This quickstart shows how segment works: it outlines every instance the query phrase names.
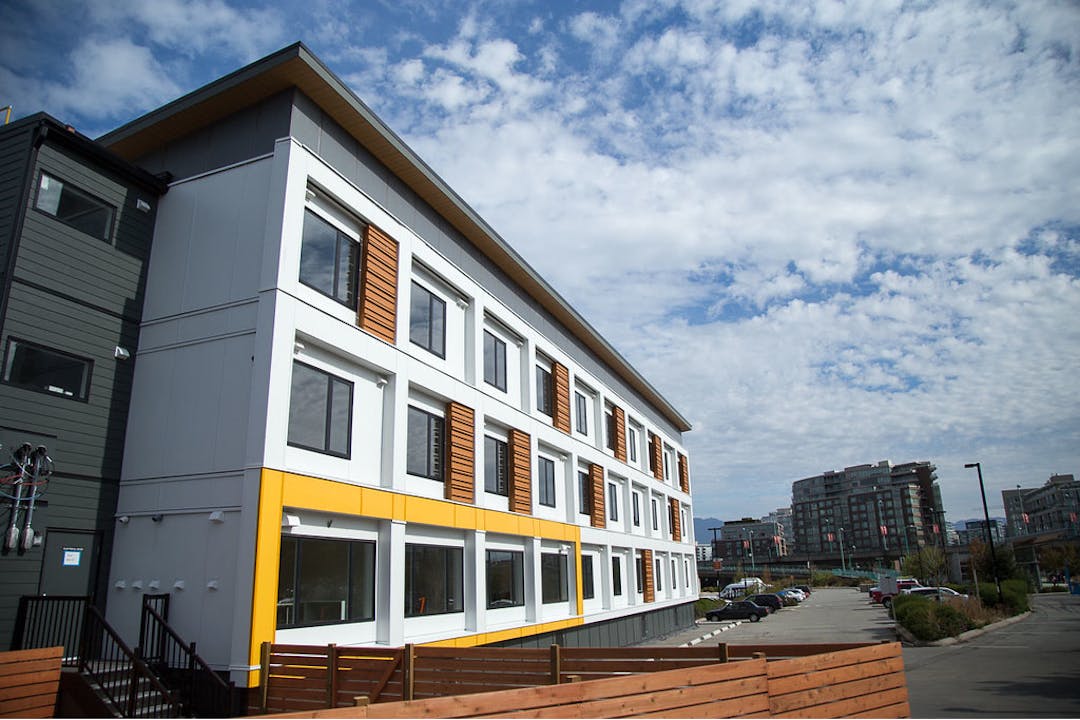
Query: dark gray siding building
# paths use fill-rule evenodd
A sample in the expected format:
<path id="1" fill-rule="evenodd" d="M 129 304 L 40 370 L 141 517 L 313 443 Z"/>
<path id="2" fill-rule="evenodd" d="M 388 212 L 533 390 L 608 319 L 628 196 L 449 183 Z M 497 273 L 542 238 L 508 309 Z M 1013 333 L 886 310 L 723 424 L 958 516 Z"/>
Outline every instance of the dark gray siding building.
<path id="1" fill-rule="evenodd" d="M 0 128 L 0 462 L 4 465 L 0 517 L 4 533 L 0 547 L 0 648 L 9 645 L 19 596 L 31 594 L 95 595 L 103 600 L 135 352 L 157 199 L 166 190 L 163 182 L 125 162 L 50 117 L 39 113 Z M 52 472 L 34 472 L 25 452 L 48 454 Z"/>

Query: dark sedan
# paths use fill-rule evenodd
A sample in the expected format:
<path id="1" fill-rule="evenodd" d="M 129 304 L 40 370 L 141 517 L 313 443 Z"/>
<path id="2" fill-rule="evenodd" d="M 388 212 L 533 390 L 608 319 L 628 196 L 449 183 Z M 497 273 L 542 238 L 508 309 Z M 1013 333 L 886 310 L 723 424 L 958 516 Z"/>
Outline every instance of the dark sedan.
<path id="1" fill-rule="evenodd" d="M 781 609 L 785 605 L 779 595 L 768 593 L 764 594 L 757 594 L 746 597 L 745 600 L 752 602 L 760 606 L 767 607 L 771 613 Z"/>
<path id="2" fill-rule="evenodd" d="M 705 616 L 707 620 L 712 621 L 730 619 L 748 619 L 752 622 L 757 622 L 759 619 L 768 615 L 767 609 L 753 602 L 752 601 L 740 601 L 732 602 L 722 608 L 708 611 Z"/>

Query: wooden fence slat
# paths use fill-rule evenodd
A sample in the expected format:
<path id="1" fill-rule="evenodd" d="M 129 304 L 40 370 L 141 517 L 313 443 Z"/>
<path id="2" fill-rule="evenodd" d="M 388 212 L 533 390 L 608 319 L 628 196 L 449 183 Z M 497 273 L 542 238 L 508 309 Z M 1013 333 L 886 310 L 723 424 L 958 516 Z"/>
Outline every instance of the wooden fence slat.
<path id="1" fill-rule="evenodd" d="M 817 655 L 780 660 L 769 664 L 769 674 L 770 678 L 806 672 L 816 671 L 901 655 L 901 647 L 899 643 L 887 643 L 846 650 L 830 652 Z"/>
<path id="2" fill-rule="evenodd" d="M 721 697 L 726 698 L 740 698 L 748 696 L 760 696 L 767 699 L 767 682 L 761 676 L 686 688 L 679 687 L 666 690 L 629 694 L 622 696 L 578 703 L 576 710 L 580 712 L 582 717 L 596 718 L 617 717 L 640 714 L 646 712 L 681 708 L 703 704 Z"/>
<path id="3" fill-rule="evenodd" d="M 901 673 L 888 675 L 875 677 L 839 684 L 823 686 L 796 693 L 770 697 L 770 710 L 777 715 L 785 715 L 794 710 L 819 706 L 853 698 L 870 696 L 905 685 L 905 679 Z"/>
<path id="4" fill-rule="evenodd" d="M 890 658 L 887 659 L 804 674 L 770 679 L 770 694 L 779 695 L 797 692 L 825 685 L 838 684 L 876 676 L 903 672 L 903 658 Z"/>
<path id="5" fill-rule="evenodd" d="M 821 643 L 799 644 L 776 644 L 728 645 L 729 657 L 750 657 L 757 652 L 764 652 L 768 658 L 790 658 L 810 656 L 818 656 L 828 653 L 859 649 L 880 647 L 883 643 L 874 643 L 861 642 L 857 643 Z"/>
<path id="6" fill-rule="evenodd" d="M 799 718 L 835 718 L 861 716 L 868 712 L 884 706 L 907 704 L 907 688 L 903 687 L 868 696 L 863 696 L 847 699 L 833 703 L 795 710 L 785 713 L 784 717 Z"/>
<path id="7" fill-rule="evenodd" d="M 769 713 L 767 694 L 763 693 L 759 695 L 750 695 L 730 699 L 716 700 L 682 708 L 665 709 L 661 711 L 636 714 L 635 717 L 650 718 L 721 718 L 752 717 L 758 714 L 766 718 Z"/>
<path id="8" fill-rule="evenodd" d="M 415 648 L 417 662 L 429 658 L 450 658 L 473 659 L 479 658 L 505 660 L 509 659 L 522 660 L 531 660 L 547 662 L 549 658 L 549 648 L 505 648 L 483 647 L 458 648 L 446 647 L 428 647 L 424 646 Z"/>

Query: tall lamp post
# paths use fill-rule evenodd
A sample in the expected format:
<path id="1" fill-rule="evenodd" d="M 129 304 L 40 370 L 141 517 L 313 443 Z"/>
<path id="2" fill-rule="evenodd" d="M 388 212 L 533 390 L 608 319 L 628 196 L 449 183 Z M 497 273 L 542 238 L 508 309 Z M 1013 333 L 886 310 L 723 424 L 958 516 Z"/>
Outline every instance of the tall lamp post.
<path id="1" fill-rule="evenodd" d="M 983 507 L 984 509 L 984 516 L 991 555 L 993 572 L 999 598 L 1000 604 L 1004 605 L 1004 599 L 996 561 L 996 554 L 990 524 L 981 469 L 981 463 L 978 462 L 974 463 L 968 463 L 963 466 L 967 469 L 975 468 L 977 471 Z"/>
<path id="2" fill-rule="evenodd" d="M 846 571 L 846 564 L 844 554 L 844 528 L 840 526 L 839 531 L 839 539 L 840 551 L 842 567 L 842 571 Z"/>

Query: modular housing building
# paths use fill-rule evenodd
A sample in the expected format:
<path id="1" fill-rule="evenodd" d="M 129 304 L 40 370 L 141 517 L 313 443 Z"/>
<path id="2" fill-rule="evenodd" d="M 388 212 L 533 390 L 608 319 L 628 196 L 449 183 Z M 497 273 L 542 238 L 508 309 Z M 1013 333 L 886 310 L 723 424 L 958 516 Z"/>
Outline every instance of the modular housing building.
<path id="1" fill-rule="evenodd" d="M 148 171 L 172 176 L 158 207 L 140 331 L 108 589 L 108 620 L 128 635 L 136 635 L 140 601 L 145 593 L 171 593 L 171 621 L 214 667 L 254 684 L 262 642 L 356 645 L 449 644 L 626 644 L 691 624 L 697 594 L 688 455 L 682 440 L 688 421 L 303 45 L 296 43 L 99 138 L 101 145 Z"/>

